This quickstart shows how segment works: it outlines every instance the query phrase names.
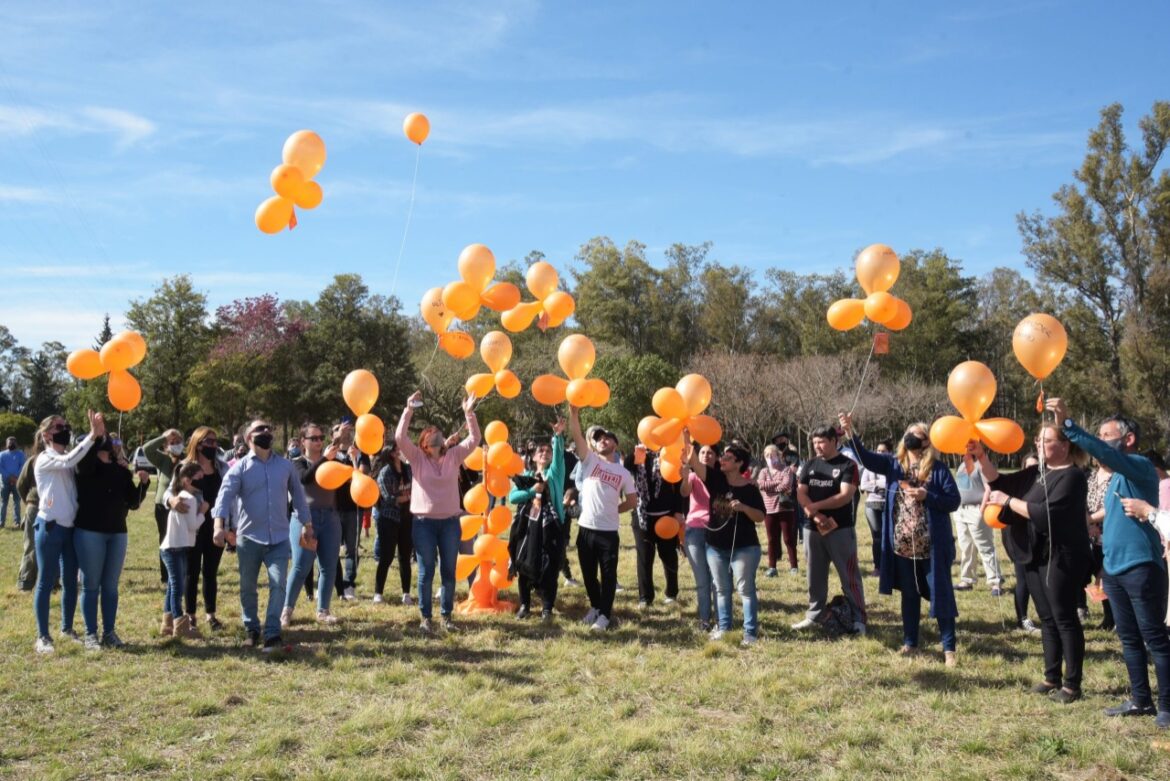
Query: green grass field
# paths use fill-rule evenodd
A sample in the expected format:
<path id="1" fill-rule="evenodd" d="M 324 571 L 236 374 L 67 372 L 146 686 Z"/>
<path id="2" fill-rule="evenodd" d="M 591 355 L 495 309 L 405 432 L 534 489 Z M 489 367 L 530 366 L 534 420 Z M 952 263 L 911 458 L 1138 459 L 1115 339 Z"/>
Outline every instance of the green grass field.
<path id="1" fill-rule="evenodd" d="M 460 634 L 427 640 L 417 633 L 418 611 L 398 605 L 397 563 L 388 580 L 387 605 L 371 604 L 374 567 L 367 538 L 357 603 L 333 603 L 342 625 L 319 628 L 302 598 L 292 631 L 293 652 L 266 657 L 240 648 L 236 559 L 227 554 L 221 568 L 221 616 L 229 629 L 203 642 L 178 642 L 158 636 L 161 601 L 153 518 L 143 511 L 131 516 L 131 548 L 122 582 L 119 632 L 130 648 L 93 654 L 62 638 L 53 657 L 35 656 L 31 596 L 14 588 L 21 534 L 0 530 L 0 776 L 7 778 L 586 778 L 725 778 L 1170 779 L 1170 753 L 1158 747 L 1152 720 L 1106 720 L 1100 711 L 1127 694 L 1117 638 L 1095 629 L 1089 633 L 1084 700 L 1065 707 L 1024 692 L 1043 672 L 1039 638 L 1013 630 L 1010 596 L 994 600 L 984 587 L 959 595 L 959 669 L 944 669 L 933 622 L 924 622 L 923 656 L 909 660 L 894 655 L 901 641 L 896 597 L 878 597 L 875 578 L 865 580 L 871 612 L 869 637 L 833 641 L 795 636 L 788 625 L 803 616 L 803 575 L 760 580 L 762 643 L 746 651 L 738 646 L 738 631 L 717 645 L 696 632 L 689 566 L 682 562 L 682 604 L 638 613 L 633 549 L 624 531 L 617 630 L 600 636 L 576 621 L 586 611 L 583 589 L 562 589 L 554 628 L 503 616 L 463 619 Z"/>

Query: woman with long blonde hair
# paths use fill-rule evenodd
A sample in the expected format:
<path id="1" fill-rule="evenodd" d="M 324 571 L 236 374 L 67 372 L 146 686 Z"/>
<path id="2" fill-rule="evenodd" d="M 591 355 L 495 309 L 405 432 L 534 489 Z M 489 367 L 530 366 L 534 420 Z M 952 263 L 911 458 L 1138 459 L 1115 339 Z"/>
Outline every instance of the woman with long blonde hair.
<path id="1" fill-rule="evenodd" d="M 890 594 L 894 588 L 900 590 L 903 633 L 903 644 L 899 653 L 908 656 L 918 652 L 922 599 L 930 601 L 930 613 L 938 622 L 946 666 L 956 665 L 956 621 L 958 614 L 951 578 L 951 568 L 956 554 L 949 515 L 960 505 L 960 494 L 953 476 L 930 443 L 928 425 L 923 422 L 912 423 L 906 430 L 893 455 L 867 451 L 853 432 L 851 414 L 841 413 L 840 423 L 862 465 L 873 473 L 884 476 L 887 482 L 886 509 L 882 524 L 879 593 Z"/>

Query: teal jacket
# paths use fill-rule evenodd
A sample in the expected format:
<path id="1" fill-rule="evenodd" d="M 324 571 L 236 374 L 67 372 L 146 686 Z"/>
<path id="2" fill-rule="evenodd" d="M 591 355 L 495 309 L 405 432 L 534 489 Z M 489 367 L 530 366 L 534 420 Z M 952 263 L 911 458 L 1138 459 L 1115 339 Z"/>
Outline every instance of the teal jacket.
<path id="1" fill-rule="evenodd" d="M 1119 575 L 1141 564 L 1156 563 L 1163 568 L 1162 547 L 1158 534 L 1151 524 L 1126 515 L 1121 502 L 1121 498 L 1141 498 L 1156 508 L 1158 504 L 1159 479 L 1152 463 L 1145 456 L 1118 451 L 1074 424 L 1070 425 L 1066 423 L 1063 430 L 1070 440 L 1112 472 L 1104 502 L 1105 512 L 1102 539 L 1105 573 L 1112 575 Z"/>
<path id="2" fill-rule="evenodd" d="M 563 502 L 565 471 L 565 443 L 563 435 L 559 434 L 552 437 L 552 460 L 545 473 L 546 483 L 559 522 L 563 524 L 565 519 Z M 518 506 L 534 500 L 536 493 L 530 488 L 522 488 L 516 487 L 511 490 L 508 496 L 508 502 Z M 526 470 L 525 475 L 532 476 L 536 473 L 532 470 Z"/>

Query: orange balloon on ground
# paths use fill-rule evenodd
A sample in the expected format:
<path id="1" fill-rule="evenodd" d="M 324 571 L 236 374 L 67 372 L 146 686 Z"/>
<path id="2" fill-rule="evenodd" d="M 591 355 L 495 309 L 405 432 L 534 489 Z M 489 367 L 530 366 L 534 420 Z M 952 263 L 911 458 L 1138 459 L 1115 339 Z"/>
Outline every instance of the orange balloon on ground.
<path id="1" fill-rule="evenodd" d="M 538 261 L 530 266 L 526 273 L 526 285 L 535 298 L 542 301 L 556 291 L 559 280 L 557 273 L 552 265 L 544 261 Z"/>
<path id="2" fill-rule="evenodd" d="M 335 490 L 339 488 L 352 478 L 354 471 L 353 466 L 334 461 L 326 461 L 319 466 L 315 474 L 315 480 L 320 487 L 326 490 Z"/>
<path id="3" fill-rule="evenodd" d="M 511 340 L 505 333 L 498 331 L 491 331 L 483 336 L 480 343 L 480 354 L 483 361 L 494 374 L 506 368 L 511 359 L 513 352 L 513 346 Z"/>
<path id="4" fill-rule="evenodd" d="M 570 379 L 577 379 L 585 377 L 594 366 L 596 358 L 596 353 L 593 343 L 586 336 L 579 334 L 574 334 L 565 338 L 561 343 L 558 349 L 558 361 L 566 376 Z"/>
<path id="5" fill-rule="evenodd" d="M 1000 520 L 1000 517 L 1002 509 L 1000 505 L 989 504 L 985 506 L 983 513 L 983 520 L 988 526 L 994 529 L 1004 529 L 1008 526 Z"/>
<path id="6" fill-rule="evenodd" d="M 71 375 L 78 379 L 85 380 L 93 379 L 108 371 L 102 363 L 101 356 L 96 350 L 88 349 L 81 349 L 71 352 L 67 358 L 66 365 L 67 369 Z"/>
<path id="7" fill-rule="evenodd" d="M 1025 438 L 1025 433 L 1018 423 L 1008 418 L 993 418 L 978 421 L 974 424 L 980 438 L 990 449 L 1003 454 L 1014 453 L 1024 446 Z"/>
<path id="8" fill-rule="evenodd" d="M 679 528 L 679 524 L 677 520 L 670 516 L 663 516 L 655 522 L 655 534 L 662 539 L 669 539 L 678 535 Z"/>
<path id="9" fill-rule="evenodd" d="M 568 382 L 562 378 L 546 374 L 537 377 L 533 380 L 530 391 L 538 403 L 548 406 L 555 406 L 565 402 Z"/>
<path id="10" fill-rule="evenodd" d="M 486 488 L 482 482 L 475 485 L 464 494 L 463 503 L 464 508 L 468 513 L 476 515 L 482 515 L 486 513 L 488 508 L 489 500 Z"/>
<path id="11" fill-rule="evenodd" d="M 350 372 L 344 379 L 342 389 L 343 399 L 354 414 L 360 416 L 369 412 L 376 402 L 379 394 L 379 385 L 375 375 L 364 369 L 357 369 Z"/>
<path id="12" fill-rule="evenodd" d="M 889 290 L 897 280 L 900 270 L 900 262 L 896 254 L 889 246 L 882 244 L 874 244 L 865 248 L 858 256 L 855 262 L 855 270 L 858 281 L 867 295 L 877 292 L 884 292 Z"/>
<path id="13" fill-rule="evenodd" d="M 355 423 L 355 441 L 360 451 L 368 455 L 374 455 L 380 453 L 385 444 L 385 426 L 383 422 L 378 416 L 367 413 L 359 416 Z"/>
<path id="14" fill-rule="evenodd" d="M 930 429 L 929 436 L 932 445 L 941 452 L 959 455 L 965 453 L 968 442 L 978 438 L 977 431 L 972 423 L 960 417 L 949 415 L 940 418 L 933 423 Z"/>
<path id="15" fill-rule="evenodd" d="M 137 380 L 125 370 L 115 369 L 110 371 L 108 381 L 108 398 L 113 407 L 122 412 L 128 412 L 137 407 L 141 400 L 142 394 L 141 388 Z"/>
<path id="16" fill-rule="evenodd" d="M 886 292 L 873 292 L 865 299 L 864 308 L 866 316 L 872 322 L 883 325 L 894 318 L 898 313 L 897 298 Z"/>
<path id="17" fill-rule="evenodd" d="M 993 402 L 996 393 L 997 385 L 994 375 L 986 365 L 978 361 L 966 361 L 957 365 L 948 376 L 947 387 L 948 395 L 953 405 L 965 419 L 971 422 L 979 420 Z"/>
<path id="18" fill-rule="evenodd" d="M 466 359 L 473 353 L 475 348 L 474 341 L 469 334 L 459 331 L 452 331 L 440 334 L 438 338 L 440 348 L 453 358 L 460 360 Z"/>
<path id="19" fill-rule="evenodd" d="M 715 418 L 707 415 L 696 415 L 688 419 L 687 426 L 693 440 L 701 445 L 714 445 L 722 438 L 722 430 L 720 424 Z"/>
<path id="20" fill-rule="evenodd" d="M 521 391 L 521 384 L 519 378 L 512 372 L 506 369 L 496 373 L 494 378 L 496 389 L 500 396 L 507 399 L 515 398 Z"/>
<path id="21" fill-rule="evenodd" d="M 827 312 L 827 320 L 830 326 L 836 330 L 847 331 L 859 325 L 865 316 L 865 301 L 857 299 L 842 299 L 832 303 Z"/>
<path id="22" fill-rule="evenodd" d="M 507 425 L 500 421 L 496 420 L 490 422 L 485 428 L 483 432 L 484 440 L 488 445 L 493 445 L 499 443 L 507 442 L 510 435 Z"/>
<path id="23" fill-rule="evenodd" d="M 1062 361 L 1067 351 L 1068 339 L 1066 330 L 1056 318 L 1043 313 L 1034 313 L 1021 320 L 1014 330 L 1012 343 L 1014 353 L 1021 364 L 1036 380 L 1042 380 L 1048 377 Z"/>
<path id="24" fill-rule="evenodd" d="M 478 557 L 473 555 L 459 554 L 457 558 L 455 575 L 457 581 L 462 581 L 469 577 L 478 567 L 480 563 Z"/>
<path id="25" fill-rule="evenodd" d="M 429 134 L 430 126 L 428 118 L 424 114 L 417 112 L 409 114 L 404 120 L 403 127 L 404 135 L 412 142 L 419 145 L 423 144 Z"/>
<path id="26" fill-rule="evenodd" d="M 326 151 L 324 142 L 317 133 L 307 130 L 301 130 L 294 133 L 286 140 L 282 152 L 283 163 L 297 167 L 306 179 L 313 179 L 322 168 L 326 159 Z"/>
<path id="27" fill-rule="evenodd" d="M 512 521 L 512 511 L 505 505 L 501 504 L 492 509 L 487 518 L 488 533 L 499 535 L 505 532 L 510 528 Z"/>
<path id="28" fill-rule="evenodd" d="M 710 404 L 712 396 L 712 389 L 709 381 L 701 374 L 693 373 L 685 376 L 676 384 L 675 388 L 682 397 L 686 407 L 687 415 L 694 416 L 703 413 Z"/>
<path id="29" fill-rule="evenodd" d="M 486 520 L 483 515 L 463 515 L 460 520 L 461 530 L 461 541 L 467 541 L 473 539 L 481 530 Z"/>
<path id="30" fill-rule="evenodd" d="M 376 480 L 355 469 L 352 473 L 352 481 L 350 485 L 350 495 L 357 506 L 364 508 L 373 507 L 378 501 L 380 494 Z"/>
<path id="31" fill-rule="evenodd" d="M 674 388 L 662 388 L 654 393 L 652 400 L 652 407 L 656 413 L 664 419 L 679 418 L 688 418 L 687 406 L 681 394 Z"/>

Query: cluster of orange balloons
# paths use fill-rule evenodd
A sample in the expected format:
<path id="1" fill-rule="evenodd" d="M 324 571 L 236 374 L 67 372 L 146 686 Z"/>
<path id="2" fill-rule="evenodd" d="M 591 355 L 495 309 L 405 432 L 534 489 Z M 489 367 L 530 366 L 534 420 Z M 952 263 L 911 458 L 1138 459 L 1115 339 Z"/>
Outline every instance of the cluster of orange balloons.
<path id="1" fill-rule="evenodd" d="M 458 259 L 458 268 L 461 280 L 427 290 L 420 304 L 421 315 L 438 336 L 439 347 L 452 357 L 462 360 L 468 358 L 475 351 L 475 343 L 471 336 L 463 332 L 448 330 L 454 320 L 470 321 L 476 317 L 483 306 L 498 312 L 503 312 L 515 306 L 520 300 L 520 293 L 516 286 L 505 282 L 491 284 L 496 272 L 495 258 L 490 249 L 482 244 L 471 244 L 464 248 Z"/>
<path id="2" fill-rule="evenodd" d="M 531 391 L 537 402 L 549 406 L 556 406 L 566 401 L 577 408 L 590 407 L 601 408 L 610 400 L 610 388 L 602 379 L 586 378 L 596 362 L 596 351 L 590 339 L 582 334 L 574 334 L 564 338 L 558 349 L 558 361 L 568 380 L 549 374 L 537 376 L 532 382 Z"/>
<path id="3" fill-rule="evenodd" d="M 286 140 L 282 152 L 282 163 L 271 172 L 270 182 L 276 194 L 263 202 L 256 210 L 255 221 L 258 228 L 266 234 L 276 234 L 286 227 L 290 230 L 298 225 L 294 206 L 309 209 L 316 208 L 323 200 L 323 192 L 321 186 L 313 180 L 325 164 L 326 152 L 324 142 L 314 131 L 301 130 L 294 133 Z"/>
<path id="4" fill-rule="evenodd" d="M 857 280 L 867 295 L 866 299 L 842 299 L 833 303 L 827 311 L 827 321 L 832 328 L 842 331 L 850 330 L 858 325 L 866 318 L 893 331 L 900 331 L 909 325 L 912 319 L 912 311 L 907 303 L 888 292 L 898 278 L 900 271 L 900 262 L 894 250 L 883 244 L 874 244 L 865 248 L 856 259 L 855 268 Z"/>
<path id="5" fill-rule="evenodd" d="M 931 426 L 930 439 L 935 448 L 944 453 L 963 454 L 969 441 L 978 440 L 994 451 L 1005 454 L 1015 452 L 1023 446 L 1026 437 L 1019 424 L 1008 418 L 981 419 L 995 397 L 997 385 L 994 375 L 986 365 L 977 361 L 966 361 L 956 366 L 949 375 L 947 385 L 948 396 L 961 417 L 950 415 L 939 418 Z"/>
<path id="6" fill-rule="evenodd" d="M 520 379 L 511 371 L 506 368 L 512 356 L 513 348 L 510 338 L 504 333 L 492 330 L 481 339 L 480 348 L 481 358 L 491 371 L 490 373 L 477 373 L 468 378 L 465 384 L 466 391 L 478 398 L 484 398 L 495 388 L 504 399 L 515 398 L 521 391 Z"/>
<path id="7" fill-rule="evenodd" d="M 713 398 L 710 382 L 702 375 L 693 373 L 685 376 L 672 388 L 660 388 L 652 397 L 652 408 L 656 414 L 644 417 L 637 426 L 638 439 L 650 450 L 659 451 L 660 471 L 665 480 L 674 483 L 681 481 L 680 472 L 684 456 L 683 430 L 687 430 L 696 443 L 713 446 L 722 436 L 722 428 L 716 419 L 704 413 Z M 677 528 L 665 537 L 675 536 Z"/>
<path id="8" fill-rule="evenodd" d="M 342 391 L 343 397 L 350 409 L 357 417 L 355 423 L 355 443 L 361 452 L 371 456 L 380 452 L 385 443 L 385 425 L 379 417 L 370 413 L 379 396 L 379 385 L 375 376 L 367 370 L 359 369 L 349 373 L 343 381 Z M 379 498 L 379 490 L 375 480 L 351 465 L 328 460 L 317 469 L 316 480 L 320 487 L 327 490 L 335 490 L 350 482 L 350 496 L 359 507 L 366 508 L 374 506 Z"/>
<path id="9" fill-rule="evenodd" d="M 112 406 L 122 412 L 129 412 L 140 404 L 142 396 L 141 385 L 127 370 L 137 365 L 146 357 L 147 346 L 143 337 L 135 331 L 124 331 L 111 338 L 100 350 L 86 349 L 75 350 L 67 356 L 66 365 L 68 372 L 77 379 L 86 380 L 94 379 L 108 372 L 107 396 Z"/>
<path id="10" fill-rule="evenodd" d="M 528 328 L 535 319 L 538 327 L 543 331 L 550 327 L 558 327 L 575 312 L 575 301 L 569 293 L 558 290 L 559 277 L 552 265 L 544 261 L 538 261 L 530 266 L 526 274 L 526 286 L 536 301 L 520 303 L 518 299 L 515 305 L 501 315 L 501 323 L 509 331 L 520 332 Z"/>
<path id="11" fill-rule="evenodd" d="M 403 131 L 405 136 L 414 143 L 421 146 L 428 136 L 430 129 L 430 124 L 428 119 L 423 113 L 415 112 L 406 116 L 403 123 Z"/>

